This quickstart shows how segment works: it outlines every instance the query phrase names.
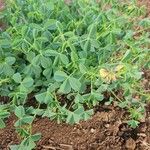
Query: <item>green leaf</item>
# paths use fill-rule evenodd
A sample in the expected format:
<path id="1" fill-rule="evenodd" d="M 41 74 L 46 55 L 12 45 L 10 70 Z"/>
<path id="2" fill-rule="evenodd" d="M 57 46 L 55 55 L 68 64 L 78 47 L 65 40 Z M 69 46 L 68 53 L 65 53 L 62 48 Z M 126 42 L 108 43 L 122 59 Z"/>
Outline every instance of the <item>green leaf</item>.
<path id="1" fill-rule="evenodd" d="M 50 19 L 46 20 L 46 21 L 44 25 L 44 27 L 45 29 L 54 30 L 58 27 L 56 27 L 56 21 L 58 20 L 53 19 Z M 50 6 L 50 5 L 49 4 L 49 6 Z"/>
<path id="2" fill-rule="evenodd" d="M 59 82 L 62 82 L 63 81 L 68 77 L 66 73 L 62 71 L 56 71 L 54 75 L 54 79 Z"/>
<path id="3" fill-rule="evenodd" d="M 37 133 L 33 135 L 31 135 L 32 140 L 35 141 L 39 141 L 41 137 L 41 133 Z"/>
<path id="4" fill-rule="evenodd" d="M 63 64 L 65 65 L 69 64 L 69 60 L 67 56 L 63 54 L 60 54 L 60 58 Z"/>
<path id="5" fill-rule="evenodd" d="M 70 92 L 71 91 L 71 87 L 69 82 L 70 81 L 66 80 L 61 84 L 59 91 L 60 92 L 66 94 Z"/>
<path id="6" fill-rule="evenodd" d="M 20 73 L 15 73 L 12 78 L 13 78 L 13 80 L 17 83 L 21 83 L 22 78 L 21 77 Z"/>
<path id="7" fill-rule="evenodd" d="M 5 118 L 9 117 L 10 113 L 5 110 L 1 110 L 3 111 L 0 111 L 0 118 L 4 119 Z"/>
<path id="8" fill-rule="evenodd" d="M 94 113 L 93 109 L 89 110 L 88 110 L 83 113 L 82 117 L 84 121 L 88 120 Z"/>
<path id="9" fill-rule="evenodd" d="M 45 56 L 56 56 L 60 54 L 56 51 L 54 50 L 46 50 L 44 53 Z"/>
<path id="10" fill-rule="evenodd" d="M 81 64 L 79 64 L 79 68 L 81 73 L 84 74 L 88 72 L 88 71 L 85 65 Z"/>
<path id="11" fill-rule="evenodd" d="M 50 93 L 47 91 L 48 92 L 44 92 L 35 96 L 36 100 L 40 103 L 42 104 L 43 103 L 47 104 L 51 102 L 53 99 Z"/>
<path id="12" fill-rule="evenodd" d="M 35 53 L 31 51 L 27 53 L 26 56 L 28 61 L 31 62 L 32 62 L 33 58 L 35 57 Z"/>
<path id="13" fill-rule="evenodd" d="M 101 93 L 93 92 L 92 93 L 92 94 L 96 100 L 101 101 L 105 98 L 104 97 Z"/>
<path id="14" fill-rule="evenodd" d="M 19 106 L 18 107 L 17 106 L 15 110 L 15 114 L 18 118 L 22 118 L 25 114 L 25 111 L 23 106 Z"/>
<path id="15" fill-rule="evenodd" d="M 53 112 L 49 109 L 51 108 L 47 108 L 42 116 L 42 117 L 46 117 L 51 118 L 49 119 L 55 118 L 56 114 L 56 113 Z"/>
<path id="16" fill-rule="evenodd" d="M 0 129 L 6 128 L 4 127 L 6 126 L 3 120 L 1 118 L 0 120 Z"/>
<path id="17" fill-rule="evenodd" d="M 97 27 L 95 23 L 91 25 L 90 25 L 88 29 L 89 31 L 89 38 L 91 38 L 95 39 L 97 30 Z"/>
<path id="18" fill-rule="evenodd" d="M 28 137 L 21 142 L 19 150 L 25 149 L 26 150 L 33 150 L 31 149 L 35 148 L 36 144 L 35 143 L 31 137 Z"/>
<path id="19" fill-rule="evenodd" d="M 131 51 L 129 50 L 127 50 L 124 55 L 122 59 L 123 62 L 127 61 L 131 56 Z"/>
<path id="20" fill-rule="evenodd" d="M 14 74 L 14 70 L 12 68 L 9 64 L 5 64 L 3 67 L 3 71 L 6 76 L 12 76 Z"/>
<path id="21" fill-rule="evenodd" d="M 14 125 L 16 127 L 18 127 L 24 125 L 24 123 L 20 120 L 22 119 L 20 119 L 16 121 Z"/>
<path id="22" fill-rule="evenodd" d="M 128 122 L 128 126 L 129 124 L 132 128 L 136 128 L 139 124 L 141 122 L 134 120 L 129 120 Z"/>
<path id="23" fill-rule="evenodd" d="M 43 57 L 40 58 L 41 64 L 43 68 L 47 68 L 50 67 L 51 63 L 51 59 L 49 58 L 47 58 L 43 56 Z"/>
<path id="24" fill-rule="evenodd" d="M 82 96 L 79 94 L 77 94 L 75 98 L 75 103 L 84 103 L 84 99 L 83 96 Z"/>
<path id="25" fill-rule="evenodd" d="M 29 88 L 33 85 L 34 81 L 31 77 L 27 77 L 23 79 L 25 80 L 22 81 L 22 85 L 27 88 Z"/>
<path id="26" fill-rule="evenodd" d="M 88 39 L 85 43 L 83 50 L 87 52 L 90 51 L 91 47 L 90 39 L 89 41 Z"/>
<path id="27" fill-rule="evenodd" d="M 15 57 L 6 57 L 5 60 L 6 63 L 10 65 L 13 65 L 15 63 L 16 59 Z"/>
<path id="28" fill-rule="evenodd" d="M 73 77 L 70 77 L 69 80 L 69 82 L 73 90 L 74 89 L 75 91 L 79 91 L 81 86 L 81 84 L 79 80 Z"/>
<path id="29" fill-rule="evenodd" d="M 73 62 L 77 62 L 78 60 L 78 56 L 76 52 L 74 51 L 72 51 L 71 54 L 71 59 Z"/>
<path id="30" fill-rule="evenodd" d="M 66 123 L 72 124 L 77 123 L 81 120 L 80 119 L 79 115 L 72 112 L 69 112 L 68 116 L 66 120 Z"/>
<path id="31" fill-rule="evenodd" d="M 84 113 L 84 108 L 85 107 L 81 106 L 73 112 L 76 114 L 81 115 Z"/>
<path id="32" fill-rule="evenodd" d="M 24 117 L 20 120 L 23 121 L 24 123 L 31 124 L 33 122 L 34 118 L 33 116 L 27 116 L 25 117 Z"/>
<path id="33" fill-rule="evenodd" d="M 11 145 L 9 146 L 10 150 L 19 150 L 19 145 Z"/>
<path id="34" fill-rule="evenodd" d="M 51 79 L 52 72 L 52 68 L 50 67 L 46 68 L 43 72 L 43 74 L 47 79 Z"/>
<path id="35" fill-rule="evenodd" d="M 11 41 L 6 39 L 2 39 L 4 40 L 0 40 L 0 47 L 5 48 L 10 48 L 11 46 Z"/>

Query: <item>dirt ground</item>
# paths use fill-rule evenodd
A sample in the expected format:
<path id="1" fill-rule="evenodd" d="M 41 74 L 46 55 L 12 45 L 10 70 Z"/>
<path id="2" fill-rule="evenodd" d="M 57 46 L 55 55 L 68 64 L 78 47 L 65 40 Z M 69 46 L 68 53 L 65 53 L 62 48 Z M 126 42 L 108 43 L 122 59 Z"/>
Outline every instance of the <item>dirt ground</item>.
<path id="1" fill-rule="evenodd" d="M 55 121 L 51 121 L 47 118 L 38 118 L 34 121 L 33 126 L 33 134 L 38 132 L 42 134 L 42 138 L 40 140 L 37 144 L 36 150 L 150 150 L 150 104 L 148 104 L 146 108 L 146 113 L 145 117 L 141 122 L 138 128 L 133 129 L 128 126 L 126 122 L 128 118 L 128 114 L 126 111 L 114 106 L 103 106 L 101 105 L 95 109 L 95 114 L 92 118 L 87 121 L 81 122 L 78 124 L 72 126 L 64 123 L 58 125 Z M 8 150 L 10 145 L 14 144 L 18 144 L 20 140 L 15 131 L 14 124 L 16 118 L 12 115 L 6 121 L 6 128 L 0 130 L 0 150 Z M 143 79 L 143 84 L 146 90 L 150 90 L 149 84 L 150 82 L 150 70 L 145 70 L 145 79 Z M 140 4 L 146 4 L 148 10 L 148 14 L 150 14 L 150 0 L 141 0 Z M 0 9 L 2 5 L 1 0 L 0 0 Z M 5 101 L 2 98 L 0 101 Z"/>
<path id="2" fill-rule="evenodd" d="M 58 124 L 54 121 L 49 121 L 48 117 L 42 119 L 40 118 L 36 119 L 33 125 L 33 132 L 35 133 L 39 132 L 42 133 L 42 137 L 38 143 L 36 150 L 150 150 L 150 105 L 147 106 L 146 118 L 140 124 L 138 128 L 135 129 L 129 128 L 126 122 L 128 114 L 123 110 L 119 108 L 111 106 L 98 106 L 96 114 L 92 118 L 85 122 L 85 121 L 73 126 L 65 124 Z M 7 121 L 7 128 L 0 130 L 0 150 L 8 150 L 9 145 L 13 144 L 17 144 L 19 142 L 19 138 L 18 138 L 13 125 L 15 121 L 15 117 L 11 116 Z"/>

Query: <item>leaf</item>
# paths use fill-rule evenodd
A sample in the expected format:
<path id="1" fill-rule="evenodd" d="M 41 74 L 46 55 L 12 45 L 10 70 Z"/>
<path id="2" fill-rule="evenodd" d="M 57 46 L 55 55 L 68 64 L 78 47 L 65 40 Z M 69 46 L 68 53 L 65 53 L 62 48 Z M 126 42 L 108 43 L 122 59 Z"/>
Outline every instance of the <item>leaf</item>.
<path id="1" fill-rule="evenodd" d="M 5 64 L 3 67 L 3 71 L 5 75 L 10 77 L 11 76 L 14 74 L 14 70 L 12 68 L 9 64 Z"/>
<path id="2" fill-rule="evenodd" d="M 43 57 L 40 58 L 41 64 L 43 68 L 47 68 L 50 67 L 51 63 L 51 59 L 49 58 L 47 58 L 43 56 Z"/>
<path id="3" fill-rule="evenodd" d="M 57 82 L 53 83 L 55 84 L 50 84 L 47 90 L 51 92 L 53 92 L 60 87 L 60 84 Z"/>
<path id="4" fill-rule="evenodd" d="M 119 65 L 117 66 L 116 66 L 115 70 L 116 72 L 120 72 L 124 67 L 124 65 Z"/>
<path id="5" fill-rule="evenodd" d="M 106 80 L 108 82 L 112 81 L 116 81 L 116 75 L 112 72 L 109 71 L 105 69 L 100 69 L 99 73 L 101 78 Z"/>
<path id="6" fill-rule="evenodd" d="M 26 150 L 33 150 L 31 149 L 35 148 L 36 144 L 35 143 L 31 137 L 28 137 L 26 138 L 21 142 L 19 150 L 25 149 Z"/>
<path id="7" fill-rule="evenodd" d="M 21 83 L 22 78 L 21 77 L 20 73 L 15 73 L 12 78 L 13 78 L 13 80 L 17 83 Z"/>
<path id="8" fill-rule="evenodd" d="M 43 103 L 47 104 L 51 102 L 53 99 L 50 93 L 47 91 L 48 92 L 44 92 L 35 96 L 36 100 L 40 103 L 42 104 Z"/>
<path id="9" fill-rule="evenodd" d="M 56 71 L 54 75 L 54 79 L 59 82 L 62 82 L 63 81 L 68 77 L 66 73 L 62 71 Z"/>
<path id="10" fill-rule="evenodd" d="M 140 72 L 136 71 L 132 74 L 134 74 L 134 78 L 138 80 L 142 77 L 143 72 Z"/>
<path id="11" fill-rule="evenodd" d="M 84 99 L 83 96 L 82 96 L 79 94 L 77 94 L 75 98 L 75 103 L 84 103 Z"/>
<path id="12" fill-rule="evenodd" d="M 42 117 L 46 117 L 51 118 L 49 119 L 55 118 L 56 114 L 56 113 L 53 112 L 49 109 L 51 108 L 47 108 L 42 116 Z"/>
<path id="13" fill-rule="evenodd" d="M 48 79 L 50 79 L 52 74 L 52 69 L 53 68 L 49 67 L 47 68 L 43 71 L 43 75 Z"/>
<path id="14" fill-rule="evenodd" d="M 93 24 L 89 26 L 88 31 L 89 29 L 89 38 L 91 38 L 95 39 L 97 30 L 97 27 L 95 23 L 93 23 Z"/>
<path id="15" fill-rule="evenodd" d="M 89 119 L 94 113 L 93 109 L 85 111 L 82 115 L 83 120 L 85 121 Z"/>
<path id="16" fill-rule="evenodd" d="M 81 64 L 79 64 L 79 68 L 81 73 L 84 74 L 86 74 L 88 71 L 85 65 Z"/>
<path id="17" fill-rule="evenodd" d="M 34 118 L 33 116 L 27 116 L 25 117 L 24 117 L 20 120 L 23 121 L 24 123 L 31 124 L 33 122 Z"/>
<path id="18" fill-rule="evenodd" d="M 69 82 L 73 90 L 74 89 L 75 91 L 79 91 L 81 86 L 81 84 L 79 80 L 73 77 L 70 77 L 69 80 Z"/>
<path id="19" fill-rule="evenodd" d="M 37 133 L 33 135 L 31 135 L 32 140 L 35 142 L 35 141 L 39 141 L 41 137 L 41 133 Z"/>
<path id="20" fill-rule="evenodd" d="M 71 87 L 69 82 L 70 81 L 66 80 L 61 84 L 59 91 L 60 92 L 66 94 L 70 92 L 71 91 Z"/>
<path id="21" fill-rule="evenodd" d="M 56 29 L 56 20 L 54 19 L 50 19 L 46 20 L 46 21 L 44 25 L 44 27 L 45 29 L 54 30 Z"/>
<path id="22" fill-rule="evenodd" d="M 101 93 L 96 92 L 92 92 L 92 94 L 96 100 L 101 101 L 105 98 L 104 97 Z"/>
<path id="23" fill-rule="evenodd" d="M 5 48 L 10 48 L 11 46 L 11 41 L 6 39 L 2 40 L 0 40 L 0 47 Z"/>
<path id="24" fill-rule="evenodd" d="M 66 124 L 67 123 L 71 124 L 78 123 L 80 119 L 79 115 L 76 114 L 72 112 L 69 112 L 68 116 L 66 120 Z"/>
<path id="25" fill-rule="evenodd" d="M 105 69 L 100 69 L 99 73 L 102 78 L 106 78 L 109 74 L 109 72 Z"/>
<path id="26" fill-rule="evenodd" d="M 4 127 L 6 126 L 4 122 L 0 117 L 0 129 L 6 128 Z"/>
<path id="27" fill-rule="evenodd" d="M 127 50 L 124 55 L 122 59 L 122 62 L 124 62 L 128 60 L 131 56 L 131 51 L 129 50 Z"/>
<path id="28" fill-rule="evenodd" d="M 32 62 L 33 58 L 35 57 L 35 53 L 31 51 L 27 53 L 26 56 L 28 61 L 31 62 Z"/>
<path id="29" fill-rule="evenodd" d="M 10 65 L 13 65 L 15 63 L 16 59 L 15 57 L 6 57 L 5 60 L 6 63 Z"/>
<path id="30" fill-rule="evenodd" d="M 0 113 L 0 118 L 3 119 L 9 117 L 10 113 L 4 110 L 1 110 Z"/>
<path id="31" fill-rule="evenodd" d="M 9 146 L 10 150 L 19 150 L 19 145 L 11 145 Z"/>
<path id="32" fill-rule="evenodd" d="M 87 52 L 90 51 L 91 47 L 90 39 L 89 41 L 88 39 L 85 43 L 83 50 Z"/>
<path id="33" fill-rule="evenodd" d="M 60 58 L 63 64 L 65 65 L 69 64 L 69 60 L 67 56 L 63 54 L 60 54 Z"/>
<path id="34" fill-rule="evenodd" d="M 76 114 L 81 115 L 84 113 L 84 108 L 85 107 L 81 106 L 73 112 Z"/>
<path id="35" fill-rule="evenodd" d="M 58 52 L 54 50 L 49 50 L 49 49 L 45 51 L 44 54 L 46 56 L 56 56 L 60 54 Z"/>
<path id="36" fill-rule="evenodd" d="M 17 106 L 15 110 L 15 114 L 18 118 L 22 118 L 25 114 L 25 111 L 23 106 L 19 106 L 18 107 Z"/>
<path id="37" fill-rule="evenodd" d="M 129 120 L 128 122 L 128 126 L 129 124 L 132 128 L 136 128 L 139 124 L 141 122 L 134 120 Z"/>
<path id="38" fill-rule="evenodd" d="M 16 121 L 14 125 L 16 127 L 22 126 L 24 123 L 20 120 L 22 119 L 20 119 Z"/>
<path id="39" fill-rule="evenodd" d="M 27 77 L 23 79 L 25 80 L 22 81 L 22 85 L 27 88 L 29 88 L 33 85 L 34 81 L 31 77 Z"/>
<path id="40" fill-rule="evenodd" d="M 74 51 L 72 51 L 71 54 L 71 59 L 73 62 L 77 62 L 78 60 L 78 56 L 76 52 Z"/>

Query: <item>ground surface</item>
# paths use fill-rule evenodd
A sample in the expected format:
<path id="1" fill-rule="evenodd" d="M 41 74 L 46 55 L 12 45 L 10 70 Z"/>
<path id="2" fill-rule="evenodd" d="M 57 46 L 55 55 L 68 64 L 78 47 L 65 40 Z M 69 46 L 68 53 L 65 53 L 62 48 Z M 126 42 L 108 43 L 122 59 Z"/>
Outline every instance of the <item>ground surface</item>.
<path id="1" fill-rule="evenodd" d="M 99 106 L 95 111 L 95 115 L 89 120 L 85 122 L 81 122 L 80 124 L 72 126 L 65 124 L 58 124 L 54 121 L 50 121 L 46 118 L 41 119 L 40 117 L 36 119 L 33 125 L 33 132 L 35 133 L 39 132 L 42 133 L 42 138 L 37 144 L 37 150 L 127 150 L 150 150 L 150 103 L 147 107 L 147 111 L 145 117 L 141 122 L 138 128 L 132 129 L 127 126 L 126 121 L 128 119 L 128 115 L 126 111 L 114 106 Z M 15 129 L 13 125 L 16 119 L 13 115 L 6 121 L 7 127 L 0 131 L 0 150 L 5 150 L 9 149 L 9 145 L 13 144 L 17 144 L 19 142 L 19 138 L 15 132 Z M 145 72 L 145 79 L 143 80 L 143 84 L 146 90 L 150 90 L 149 84 L 150 82 L 150 69 Z M 141 0 L 140 4 L 146 4 L 149 10 L 148 14 L 150 14 L 150 0 Z M 0 0 L 0 9 L 2 5 L 1 0 Z M 0 101 L 5 101 L 2 98 Z"/>
<path id="2" fill-rule="evenodd" d="M 37 146 L 37 150 L 127 150 L 150 150 L 150 104 L 147 108 L 146 119 L 144 119 L 138 128 L 134 129 L 129 128 L 126 123 L 126 117 L 128 116 L 126 112 L 118 108 L 112 106 L 102 107 L 97 108 L 97 113 L 91 119 L 86 122 L 81 122 L 80 124 L 72 126 L 65 124 L 58 124 L 54 121 L 50 121 L 46 118 L 41 119 L 37 119 L 34 123 L 33 128 L 33 132 L 37 133 L 38 132 L 42 133 L 42 139 L 38 142 Z M 16 144 L 20 141 L 15 132 L 15 128 L 13 126 L 16 117 L 11 116 L 7 121 L 7 128 L 0 130 L 0 150 L 7 150 L 9 145 Z"/>

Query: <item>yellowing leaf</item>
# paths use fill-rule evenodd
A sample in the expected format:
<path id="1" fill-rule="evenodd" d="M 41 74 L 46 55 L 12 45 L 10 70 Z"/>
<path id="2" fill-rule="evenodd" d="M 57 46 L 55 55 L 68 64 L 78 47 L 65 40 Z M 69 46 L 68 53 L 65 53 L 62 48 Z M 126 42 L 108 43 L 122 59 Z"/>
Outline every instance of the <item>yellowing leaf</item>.
<path id="1" fill-rule="evenodd" d="M 116 79 L 116 75 L 113 73 L 105 69 L 100 69 L 99 73 L 101 78 L 106 80 L 108 82 L 115 81 Z"/>
<path id="2" fill-rule="evenodd" d="M 124 65 L 118 65 L 115 69 L 116 73 L 117 72 L 121 71 L 124 67 Z"/>
<path id="3" fill-rule="evenodd" d="M 100 77 L 102 78 L 106 78 L 109 74 L 109 72 L 105 69 L 100 69 L 99 74 L 100 72 Z"/>

